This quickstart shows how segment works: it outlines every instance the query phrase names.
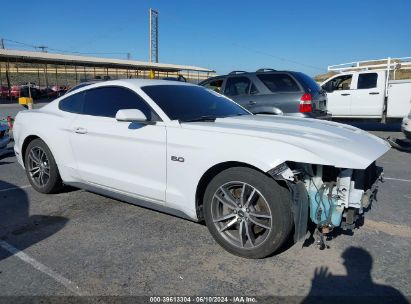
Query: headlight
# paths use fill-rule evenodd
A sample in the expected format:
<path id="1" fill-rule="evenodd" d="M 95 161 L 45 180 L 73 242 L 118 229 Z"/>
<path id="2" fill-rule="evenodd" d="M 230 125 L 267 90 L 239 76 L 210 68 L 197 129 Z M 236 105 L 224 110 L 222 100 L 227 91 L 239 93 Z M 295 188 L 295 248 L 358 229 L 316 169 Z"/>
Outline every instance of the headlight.
<path id="1" fill-rule="evenodd" d="M 291 169 L 290 169 L 286 163 L 283 163 L 268 171 L 267 173 L 275 179 L 282 179 L 294 181 L 294 174 Z"/>

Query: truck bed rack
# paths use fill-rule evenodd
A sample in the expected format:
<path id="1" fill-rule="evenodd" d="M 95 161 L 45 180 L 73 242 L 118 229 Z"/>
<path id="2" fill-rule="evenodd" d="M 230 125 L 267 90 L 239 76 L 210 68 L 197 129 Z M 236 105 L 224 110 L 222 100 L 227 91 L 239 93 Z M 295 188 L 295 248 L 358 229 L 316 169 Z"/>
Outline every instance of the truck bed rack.
<path id="1" fill-rule="evenodd" d="M 372 60 L 358 61 L 340 64 L 328 66 L 328 71 L 341 72 L 339 73 L 350 71 L 378 70 L 384 70 L 389 71 L 401 69 L 411 69 L 411 57 L 407 57 L 395 58 L 388 57 L 388 58 Z"/>

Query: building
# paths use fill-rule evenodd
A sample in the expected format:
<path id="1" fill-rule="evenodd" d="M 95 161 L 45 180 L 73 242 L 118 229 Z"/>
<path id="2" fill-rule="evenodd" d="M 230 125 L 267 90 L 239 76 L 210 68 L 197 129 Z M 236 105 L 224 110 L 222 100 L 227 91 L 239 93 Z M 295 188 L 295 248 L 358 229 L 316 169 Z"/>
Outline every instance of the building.
<path id="1" fill-rule="evenodd" d="M 29 51 L 4 49 L 0 49 L 0 85 L 6 87 L 30 82 L 45 87 L 57 85 L 64 86 L 72 86 L 82 82 L 98 78 L 122 79 L 123 78 L 148 78 L 153 75 L 154 78 L 175 77 L 182 75 L 190 82 L 197 83 L 207 78 L 215 75 L 215 70 L 192 66 L 147 62 L 132 60 L 104 58 Z"/>

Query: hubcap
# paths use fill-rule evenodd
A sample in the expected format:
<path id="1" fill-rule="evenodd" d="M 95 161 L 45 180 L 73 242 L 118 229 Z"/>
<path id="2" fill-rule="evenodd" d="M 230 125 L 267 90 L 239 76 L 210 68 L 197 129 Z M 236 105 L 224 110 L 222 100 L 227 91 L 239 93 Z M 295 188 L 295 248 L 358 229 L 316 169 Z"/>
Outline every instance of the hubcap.
<path id="1" fill-rule="evenodd" d="M 218 188 L 213 197 L 211 207 L 211 211 L 213 222 L 218 231 L 223 238 L 232 245 L 244 249 L 253 249 L 264 243 L 268 236 L 272 227 L 272 217 L 271 210 L 266 200 L 259 190 L 249 184 L 242 182 L 233 181 L 225 184 Z"/>
<path id="2" fill-rule="evenodd" d="M 28 170 L 31 180 L 39 187 L 44 187 L 47 183 L 50 177 L 50 170 L 48 157 L 43 149 L 39 147 L 33 147 L 30 151 L 28 157 Z"/>

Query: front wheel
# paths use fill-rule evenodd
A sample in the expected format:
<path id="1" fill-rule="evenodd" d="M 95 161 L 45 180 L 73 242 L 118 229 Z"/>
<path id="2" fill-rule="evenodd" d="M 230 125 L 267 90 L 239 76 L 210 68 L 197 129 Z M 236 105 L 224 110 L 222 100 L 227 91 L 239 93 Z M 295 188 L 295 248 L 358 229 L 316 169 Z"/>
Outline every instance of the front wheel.
<path id="1" fill-rule="evenodd" d="M 204 212 L 206 224 L 214 239 L 224 248 L 231 253 L 246 258 L 263 258 L 275 252 L 284 242 L 289 235 L 292 228 L 292 220 L 290 194 L 288 190 L 280 186 L 271 178 L 260 172 L 249 168 L 238 167 L 228 169 L 218 174 L 209 184 L 204 195 Z"/>
<path id="2" fill-rule="evenodd" d="M 25 153 L 25 165 L 26 173 L 30 183 L 35 190 L 42 193 L 52 193 L 56 192 L 62 188 L 62 181 L 54 158 L 50 150 L 43 140 L 39 139 L 35 139 L 29 143 Z"/>

